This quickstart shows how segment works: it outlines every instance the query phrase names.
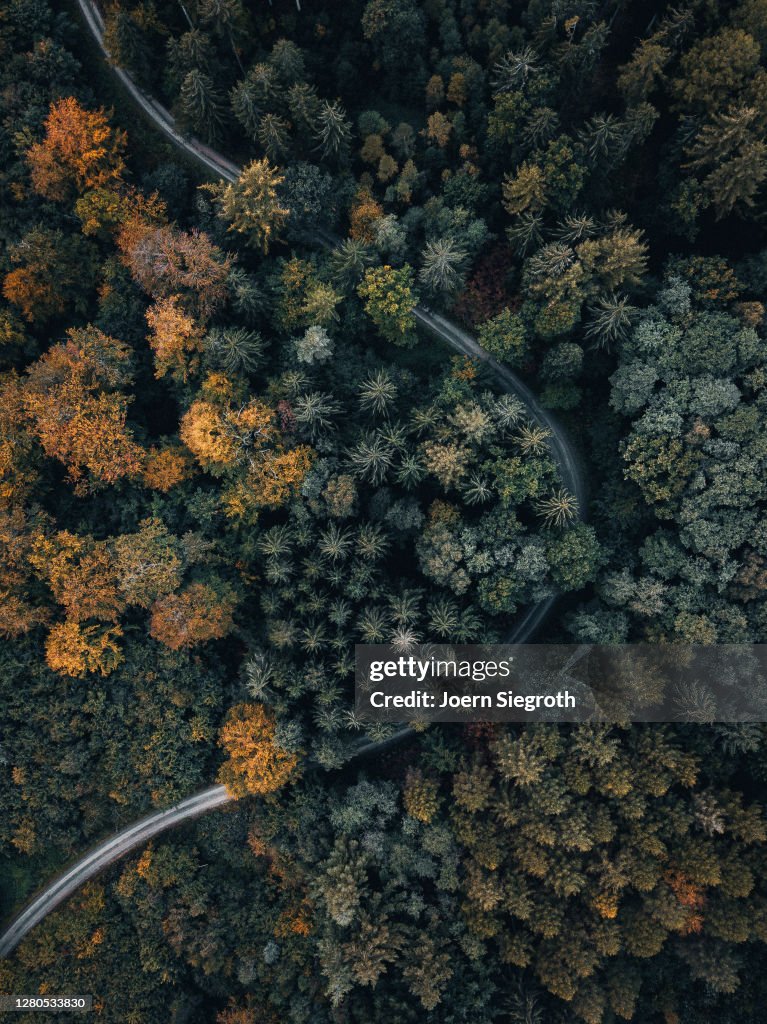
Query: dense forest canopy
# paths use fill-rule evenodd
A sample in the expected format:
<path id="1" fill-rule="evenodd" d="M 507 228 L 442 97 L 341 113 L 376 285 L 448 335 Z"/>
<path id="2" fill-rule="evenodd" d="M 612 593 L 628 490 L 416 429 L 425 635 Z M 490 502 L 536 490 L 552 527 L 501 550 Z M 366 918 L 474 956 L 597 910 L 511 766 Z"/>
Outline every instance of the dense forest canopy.
<path id="1" fill-rule="evenodd" d="M 236 180 L 214 180 L 128 104 L 73 6 L 11 0 L 0 13 L 0 757 L 2 901 L 6 915 L 52 869 L 151 807 L 164 807 L 219 778 L 240 803 L 152 844 L 86 887 L 0 964 L 2 991 L 93 992 L 103 1021 L 327 1024 L 376 1021 L 693 1024 L 759 1022 L 764 1004 L 766 729 L 709 723 L 705 686 L 685 699 L 696 726 L 430 726 L 368 765 L 349 760 L 362 739 L 385 740 L 393 726 L 364 724 L 353 713 L 354 643 L 502 642 L 531 605 L 559 596 L 538 641 L 761 643 L 767 632 L 766 336 L 767 6 L 764 0 L 665 2 L 454 0 L 113 2 L 101 7 L 110 60 L 171 110 L 181 131 L 243 166 Z M 458 355 L 418 326 L 418 306 L 468 328 L 491 357 L 515 370 L 575 440 L 590 502 L 581 508 L 554 455 L 551 433 L 487 362 Z"/>

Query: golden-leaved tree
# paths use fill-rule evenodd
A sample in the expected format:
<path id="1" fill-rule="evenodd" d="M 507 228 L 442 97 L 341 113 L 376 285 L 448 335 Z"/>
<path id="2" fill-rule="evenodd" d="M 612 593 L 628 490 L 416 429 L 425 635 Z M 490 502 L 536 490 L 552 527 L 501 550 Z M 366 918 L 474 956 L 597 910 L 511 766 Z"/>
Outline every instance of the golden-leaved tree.
<path id="1" fill-rule="evenodd" d="M 154 354 L 155 368 L 155 377 L 160 378 L 167 375 L 182 383 L 197 372 L 203 347 L 203 331 L 193 318 L 183 310 L 178 296 L 170 296 L 159 300 L 147 309 L 146 317 L 149 328 L 149 342 Z"/>
<path id="2" fill-rule="evenodd" d="M 124 660 L 119 643 L 123 633 L 121 627 L 93 623 L 84 625 L 72 620 L 67 620 L 53 626 L 49 632 L 45 645 L 46 661 L 52 670 L 61 674 L 78 678 L 96 672 L 104 676 L 108 675 Z"/>
<path id="3" fill-rule="evenodd" d="M 93 327 L 69 331 L 66 342 L 55 345 L 30 368 L 24 399 L 25 410 L 33 431 L 48 456 L 56 459 L 67 467 L 70 478 L 80 492 L 94 487 L 113 483 L 123 477 L 139 475 L 142 467 L 143 450 L 133 439 L 127 424 L 128 397 L 116 390 L 130 381 L 129 351 L 127 346 Z"/>
<path id="4" fill-rule="evenodd" d="M 208 378 L 201 397 L 193 402 L 180 424 L 180 437 L 197 459 L 202 468 L 218 476 L 227 476 L 231 481 L 222 498 L 228 515 L 234 518 L 248 518 L 262 508 L 275 508 L 284 504 L 300 484 L 309 470 L 314 452 L 309 446 L 286 447 L 273 410 L 262 399 L 254 398 L 235 405 L 227 391 L 225 378 L 220 392 L 213 391 L 218 381 Z"/>
<path id="5" fill-rule="evenodd" d="M 45 137 L 28 149 L 26 156 L 34 189 L 45 198 L 56 200 L 66 200 L 90 190 L 114 185 L 120 181 L 124 167 L 123 155 L 126 144 L 126 133 L 110 127 L 107 115 L 103 109 L 93 111 L 83 108 L 74 97 L 69 96 L 53 102 L 45 122 Z"/>
<path id="6" fill-rule="evenodd" d="M 239 704 L 232 708 L 221 731 L 221 743 L 230 758 L 221 768 L 218 777 L 233 796 L 238 797 L 254 794 L 263 795 L 275 791 L 285 784 L 293 773 L 298 762 L 297 754 L 283 750 L 275 745 L 275 721 L 271 712 L 260 704 Z"/>

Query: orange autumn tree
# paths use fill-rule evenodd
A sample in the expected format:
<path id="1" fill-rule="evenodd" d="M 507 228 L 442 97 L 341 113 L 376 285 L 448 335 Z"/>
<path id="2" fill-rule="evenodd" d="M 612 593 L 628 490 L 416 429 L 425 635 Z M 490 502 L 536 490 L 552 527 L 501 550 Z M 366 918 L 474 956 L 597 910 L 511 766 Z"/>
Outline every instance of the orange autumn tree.
<path id="1" fill-rule="evenodd" d="M 706 903 L 706 899 L 703 888 L 681 871 L 670 868 L 664 872 L 663 878 L 673 893 L 680 910 L 680 917 L 675 930 L 684 935 L 701 933 L 704 922 L 703 910 Z"/>
<path id="2" fill-rule="evenodd" d="M 61 674 L 79 678 L 89 673 L 97 672 L 104 676 L 110 674 L 124 659 L 118 643 L 123 634 L 120 626 L 109 626 L 97 624 L 83 625 L 74 621 L 65 621 L 54 626 L 50 629 L 45 645 L 46 661 L 52 670 Z"/>
<path id="3" fill-rule="evenodd" d="M 241 430 L 244 410 L 236 411 L 202 399 L 194 401 L 180 422 L 179 436 L 196 458 L 202 468 L 218 476 L 240 461 L 244 435 Z M 251 431 L 261 431 L 260 437 L 266 444 L 274 438 L 271 411 L 257 402 L 245 415 L 245 422 L 249 421 Z"/>
<path id="4" fill-rule="evenodd" d="M 235 999 L 231 996 L 227 1007 L 217 1013 L 216 1024 L 278 1024 L 278 1017 L 260 1007 L 257 1009 L 252 1006 L 251 999 L 248 995 L 245 1006 L 238 1006 Z"/>
<path id="5" fill-rule="evenodd" d="M 356 195 L 350 211 L 350 229 L 349 234 L 352 239 L 368 242 L 374 241 L 374 224 L 384 216 L 384 209 L 373 196 L 368 188 L 360 188 Z"/>
<path id="6" fill-rule="evenodd" d="M 217 391 L 218 377 L 207 380 L 202 393 L 206 396 L 195 401 L 182 419 L 179 432 L 181 439 L 197 459 L 202 468 L 218 476 L 229 475 L 231 482 L 222 499 L 228 515 L 233 518 L 244 518 L 263 507 L 276 508 L 283 504 L 298 487 L 309 470 L 314 452 L 307 445 L 289 449 L 284 446 L 274 411 L 261 399 L 252 399 L 241 404 L 234 404 L 224 381 L 221 389 Z"/>
<path id="7" fill-rule="evenodd" d="M 132 441 L 126 425 L 127 400 L 121 395 L 90 395 L 71 381 L 65 381 L 57 390 L 57 399 L 46 401 L 39 395 L 31 397 L 28 407 L 35 423 L 35 428 L 46 454 L 61 461 L 68 468 L 70 478 L 80 494 L 88 488 L 84 476 L 90 473 L 91 485 L 113 483 L 122 477 L 137 475 L 141 469 L 141 448 Z"/>
<path id="8" fill-rule="evenodd" d="M 96 266 L 96 252 L 92 245 L 79 235 L 70 235 L 60 230 L 37 225 L 30 230 L 15 244 L 8 246 L 8 258 L 13 267 L 4 277 L 2 285 L 3 296 L 20 310 L 26 320 L 31 323 L 43 323 L 72 309 L 82 314 L 87 309 L 89 290 L 95 280 Z"/>
<path id="9" fill-rule="evenodd" d="M 195 583 L 178 595 L 170 593 L 180 586 L 187 560 L 184 544 L 157 518 L 143 519 L 137 531 L 101 540 L 67 531 L 45 532 L 42 528 L 5 546 L 17 548 L 15 562 L 24 561 L 48 587 L 65 615 L 65 620 L 52 626 L 46 642 L 46 659 L 51 669 L 65 675 L 79 677 L 95 672 L 108 675 L 123 659 L 118 642 L 123 632 L 117 621 L 129 605 L 152 609 L 151 634 L 176 650 L 225 634 L 231 627 L 235 596 L 225 584 L 214 588 Z M 19 629 L 13 629 L 15 595 L 11 589 L 8 601 L 4 603 L 3 580 L 0 576 L 0 630 L 17 636 Z M 32 608 L 28 609 L 31 625 L 48 619 Z M 0 555 L 3 551 L 4 526 L 10 529 L 0 512 Z M 15 529 L 24 527 L 23 518 Z"/>
<path id="10" fill-rule="evenodd" d="M 232 708 L 222 728 L 221 745 L 225 748 L 229 759 L 220 769 L 218 778 L 235 798 L 253 794 L 264 795 L 276 790 L 285 784 L 295 769 L 298 762 L 297 755 L 281 749 L 274 744 L 275 721 L 271 712 L 261 704 L 239 704 Z"/>
<path id="11" fill-rule="evenodd" d="M 119 590 L 115 566 L 107 543 L 86 535 L 76 535 L 65 530 L 49 535 L 39 532 L 31 541 L 27 557 L 28 562 L 47 585 L 66 615 L 66 620 L 51 626 L 45 644 L 46 661 L 51 669 L 61 674 L 78 678 L 94 671 L 106 676 L 123 661 L 119 643 L 123 631 L 115 621 L 125 607 L 125 600 Z"/>
<path id="12" fill-rule="evenodd" d="M 115 242 L 119 256 L 124 265 L 129 266 L 128 259 L 129 253 L 149 233 L 168 224 L 167 206 L 157 192 L 147 195 L 132 187 L 121 189 L 121 213 L 115 237 Z"/>
<path id="13" fill-rule="evenodd" d="M 296 492 L 311 467 L 313 450 L 307 446 L 299 446 L 282 452 L 268 452 L 254 462 L 245 476 L 234 483 L 224 492 L 222 498 L 226 513 L 231 519 L 245 519 L 258 507 L 276 508 L 284 504 L 292 494 Z"/>
<path id="14" fill-rule="evenodd" d="M 169 594 L 156 600 L 152 606 L 149 629 L 150 635 L 161 643 L 173 650 L 185 649 L 210 640 L 222 638 L 233 629 L 233 614 L 238 600 L 231 587 L 219 582 L 214 585 L 194 581 L 181 592 Z"/>
<path id="15" fill-rule="evenodd" d="M 149 328 L 149 343 L 154 353 L 155 365 L 155 377 L 160 378 L 167 375 L 182 383 L 199 370 L 200 354 L 203 350 L 203 332 L 192 317 L 184 312 L 178 296 L 170 296 L 159 300 L 147 309 L 146 318 Z"/>
<path id="16" fill-rule="evenodd" d="M 46 120 L 44 138 L 30 147 L 26 155 L 34 190 L 47 199 L 65 200 L 90 190 L 116 185 L 120 182 L 124 168 L 123 154 L 126 146 L 126 133 L 110 127 L 107 115 L 103 109 L 93 111 L 83 108 L 74 97 L 66 97 L 52 103 Z"/>
<path id="17" fill-rule="evenodd" d="M 97 541 L 89 535 L 76 535 L 64 530 L 49 536 L 39 535 L 35 538 L 29 556 L 30 563 L 50 588 L 55 599 L 64 609 L 68 620 L 79 623 L 89 619 L 95 619 L 115 622 L 125 607 L 126 602 L 119 588 L 116 566 L 106 541 Z"/>
<path id="18" fill-rule="evenodd" d="M 67 342 L 54 346 L 30 368 L 24 403 L 33 430 L 47 455 L 62 462 L 79 491 L 85 490 L 89 477 L 91 485 L 112 483 L 124 476 L 137 476 L 142 468 L 143 451 L 133 440 L 126 423 L 128 398 L 112 390 L 130 381 L 129 349 L 125 345 L 93 327 L 80 330 L 69 330 Z"/>
<path id="19" fill-rule="evenodd" d="M 192 475 L 193 469 L 189 455 L 181 446 L 171 443 L 167 443 L 159 446 L 152 446 L 146 454 L 143 469 L 143 481 L 146 487 L 152 490 L 156 490 L 166 493 Z"/>

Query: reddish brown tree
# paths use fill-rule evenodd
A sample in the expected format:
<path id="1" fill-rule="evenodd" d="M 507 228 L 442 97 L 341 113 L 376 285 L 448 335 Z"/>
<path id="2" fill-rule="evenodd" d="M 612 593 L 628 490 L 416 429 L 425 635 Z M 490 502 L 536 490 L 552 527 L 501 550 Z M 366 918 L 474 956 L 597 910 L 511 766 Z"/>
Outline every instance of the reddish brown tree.
<path id="1" fill-rule="evenodd" d="M 157 640 L 173 650 L 188 648 L 212 639 L 218 639 L 228 634 L 233 626 L 233 613 L 237 603 L 235 594 L 229 587 L 219 584 L 215 586 L 195 581 L 182 592 L 168 595 L 155 601 L 152 607 L 149 633 Z"/>
<path id="2" fill-rule="evenodd" d="M 227 298 L 227 281 L 234 257 L 222 253 L 220 248 L 212 243 L 208 235 L 197 230 L 186 232 L 169 225 L 157 225 L 144 220 L 143 228 L 132 219 L 121 231 L 117 240 L 123 259 L 138 284 L 154 298 L 166 298 L 180 293 L 191 312 L 202 317 L 207 317 Z"/>

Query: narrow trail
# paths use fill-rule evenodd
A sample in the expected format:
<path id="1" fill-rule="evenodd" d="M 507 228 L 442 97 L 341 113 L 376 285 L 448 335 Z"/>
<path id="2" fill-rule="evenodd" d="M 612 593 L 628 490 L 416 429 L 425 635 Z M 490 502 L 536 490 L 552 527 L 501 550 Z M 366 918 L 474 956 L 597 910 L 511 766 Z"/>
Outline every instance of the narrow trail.
<path id="1" fill-rule="evenodd" d="M 0 937 L 0 957 L 8 957 L 27 933 L 88 880 L 133 849 L 161 832 L 233 801 L 223 785 L 214 785 L 166 809 L 150 814 L 98 844 L 38 893 L 14 919 Z M 532 391 L 514 372 L 491 357 L 470 333 L 440 314 L 420 304 L 413 312 L 422 328 L 445 342 L 456 351 L 487 363 L 503 389 L 519 398 L 525 405 L 532 421 L 550 432 L 549 445 L 564 485 L 576 497 L 581 517 L 586 506 L 587 490 L 576 452 L 564 429 L 552 414 L 542 406 Z M 241 169 L 225 157 L 193 138 L 187 138 L 176 129 L 173 117 L 162 105 L 142 91 L 127 72 L 112 65 L 115 74 L 142 110 L 173 144 L 214 174 L 233 182 L 237 180 Z M 506 643 L 523 643 L 530 639 L 552 610 L 557 597 L 552 596 L 528 608 L 514 625 Z M 106 60 L 109 55 L 104 43 L 104 22 L 94 0 L 77 0 L 84 19 Z M 355 761 L 383 751 L 412 733 L 411 729 L 402 729 L 386 740 L 363 744 L 352 757 Z M 327 247 L 334 243 L 328 236 L 317 237 L 318 244 Z"/>

